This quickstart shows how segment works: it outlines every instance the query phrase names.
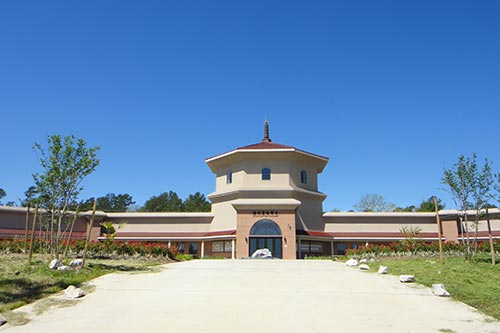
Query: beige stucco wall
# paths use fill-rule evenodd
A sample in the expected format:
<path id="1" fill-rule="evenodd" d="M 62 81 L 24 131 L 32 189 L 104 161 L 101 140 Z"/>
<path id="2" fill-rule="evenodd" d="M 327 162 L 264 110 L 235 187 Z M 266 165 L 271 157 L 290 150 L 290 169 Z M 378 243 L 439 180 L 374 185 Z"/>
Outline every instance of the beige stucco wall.
<path id="1" fill-rule="evenodd" d="M 210 228 L 213 217 L 206 214 L 197 216 L 197 214 L 161 213 L 156 215 L 148 213 L 110 213 L 106 220 L 114 223 L 117 231 L 122 233 L 129 232 L 206 232 L 210 231 Z"/>
<path id="2" fill-rule="evenodd" d="M 26 221 L 26 208 L 22 207 L 0 207 L 0 229 L 11 229 L 24 230 Z M 74 229 L 73 227 L 74 232 L 85 232 L 87 227 L 87 220 L 84 216 L 79 216 L 75 222 Z M 34 213 L 34 209 L 31 209 L 31 212 L 28 225 L 28 230 L 31 230 L 32 226 Z M 40 215 L 44 212 L 41 210 L 39 210 L 35 227 L 38 232 L 39 228 L 39 221 Z M 68 225 L 72 221 L 72 217 L 68 217 L 67 221 Z"/>
<path id="3" fill-rule="evenodd" d="M 223 201 L 225 202 L 216 203 L 212 204 L 212 211 L 214 218 L 210 228 L 211 231 L 236 230 L 236 211 L 232 206 L 230 201 Z"/>
<path id="4" fill-rule="evenodd" d="M 310 230 L 323 231 L 325 227 L 324 222 L 322 216 L 322 203 L 323 199 L 318 197 L 313 197 L 306 195 L 296 195 L 295 197 L 300 200 L 301 204 L 297 209 L 298 211 L 296 223 L 297 229 L 300 230 L 304 229 L 300 219 L 301 217 L 305 225 L 306 229 Z"/>
<path id="5" fill-rule="evenodd" d="M 365 232 L 393 232 L 398 233 L 405 227 L 419 228 L 421 232 L 427 232 L 438 233 L 435 217 L 429 214 L 425 215 L 406 214 L 387 214 L 384 216 L 379 216 L 375 213 L 358 213 L 351 216 L 339 214 L 336 216 L 324 216 L 325 226 L 325 231 L 330 232 L 344 232 L 348 233 Z"/>

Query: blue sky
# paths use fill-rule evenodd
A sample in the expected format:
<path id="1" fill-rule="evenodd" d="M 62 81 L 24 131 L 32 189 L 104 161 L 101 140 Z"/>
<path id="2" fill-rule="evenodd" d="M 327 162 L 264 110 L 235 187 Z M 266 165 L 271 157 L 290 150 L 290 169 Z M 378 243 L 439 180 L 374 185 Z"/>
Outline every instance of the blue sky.
<path id="1" fill-rule="evenodd" d="M 500 1 L 186 1 L 4 1 L 0 3 L 0 121 L 2 149 L 0 164 L 0 185 L 8 194 L 4 201 L 17 200 L 32 183 L 31 174 L 40 170 L 32 147 L 35 142 L 45 143 L 47 134 L 77 135 L 93 146 L 101 146 L 99 168 L 85 180 L 82 199 L 111 192 L 131 194 L 140 205 L 151 196 L 171 189 L 183 197 L 198 191 L 207 194 L 214 190 L 214 178 L 203 159 L 262 139 L 263 119 L 270 118 L 271 139 L 331 158 L 320 179 L 320 190 L 328 195 L 323 208 L 347 210 L 365 193 L 378 193 L 400 206 L 416 204 L 434 194 L 444 198 L 448 208 L 454 207 L 440 184 L 443 168 L 451 166 L 460 154 L 477 154 L 492 161 L 495 171 L 500 171 L 500 142 L 497 135 L 500 117 Z"/>

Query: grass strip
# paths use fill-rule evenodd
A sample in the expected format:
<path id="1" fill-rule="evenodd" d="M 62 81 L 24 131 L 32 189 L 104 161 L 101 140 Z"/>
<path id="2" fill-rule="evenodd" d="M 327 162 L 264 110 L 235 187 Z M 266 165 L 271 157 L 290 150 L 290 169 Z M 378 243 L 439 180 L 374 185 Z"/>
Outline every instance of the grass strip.
<path id="1" fill-rule="evenodd" d="M 486 256 L 475 258 L 472 262 L 467 262 L 463 257 L 447 257 L 444 264 L 440 263 L 439 258 L 432 257 L 428 258 L 411 257 L 394 259 L 380 259 L 371 269 L 376 271 L 380 265 L 389 267 L 389 273 L 395 275 L 410 274 L 416 276 L 416 282 L 429 287 L 437 283 L 443 283 L 445 287 L 450 293 L 452 298 L 469 305 L 488 315 L 500 320 L 500 265 L 491 266 L 491 259 Z"/>

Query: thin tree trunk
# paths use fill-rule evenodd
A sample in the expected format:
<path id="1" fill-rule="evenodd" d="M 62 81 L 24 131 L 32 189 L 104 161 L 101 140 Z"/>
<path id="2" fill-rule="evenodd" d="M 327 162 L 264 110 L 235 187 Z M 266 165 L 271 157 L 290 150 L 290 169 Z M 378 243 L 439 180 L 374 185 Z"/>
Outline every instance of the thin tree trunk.
<path id="1" fill-rule="evenodd" d="M 64 258 L 66 258 L 68 249 L 69 249 L 70 244 L 73 232 L 74 226 L 75 223 L 78 216 L 78 212 L 79 208 L 77 205 L 75 212 L 74 211 L 74 216 L 72 221 L 67 242 L 63 255 Z"/>
<path id="2" fill-rule="evenodd" d="M 466 259 L 469 260 L 470 260 L 471 256 L 470 235 L 469 236 L 468 219 L 467 214 L 466 211 L 464 217 L 466 232 Z"/>
<path id="3" fill-rule="evenodd" d="M 492 262 L 492 266 L 496 264 L 495 252 L 492 234 L 491 229 L 490 218 L 488 208 L 486 208 L 487 225 L 488 229 L 489 239 L 490 250 Z"/>
<path id="4" fill-rule="evenodd" d="M 438 233 L 438 241 L 439 243 L 440 259 L 442 265 L 444 262 L 442 243 L 441 223 L 439 215 L 439 211 L 436 197 L 434 195 L 433 199 L 435 208 L 437 225 Z"/>
<path id="5" fill-rule="evenodd" d="M 90 240 L 91 230 L 93 225 L 96 209 L 96 200 L 94 200 L 93 209 L 91 217 L 90 222 L 88 223 L 86 240 L 83 254 L 82 265 L 82 269 L 84 268 L 87 252 L 88 247 Z"/>
<path id="6" fill-rule="evenodd" d="M 26 215 L 25 222 L 25 229 L 24 246 L 24 252 L 26 255 L 27 250 L 28 236 L 29 223 L 30 211 L 30 204 L 28 203 Z"/>
<path id="7" fill-rule="evenodd" d="M 38 210 L 38 203 L 35 208 L 31 233 L 30 247 L 29 250 L 29 263 L 31 263 L 33 249 L 35 230 L 36 221 Z"/>

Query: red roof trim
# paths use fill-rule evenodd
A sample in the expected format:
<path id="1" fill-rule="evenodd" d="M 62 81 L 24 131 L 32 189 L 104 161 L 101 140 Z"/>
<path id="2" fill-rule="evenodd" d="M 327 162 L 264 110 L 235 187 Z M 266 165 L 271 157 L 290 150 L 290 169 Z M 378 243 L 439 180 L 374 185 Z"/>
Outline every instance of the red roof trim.
<path id="1" fill-rule="evenodd" d="M 329 238 L 333 237 L 333 234 L 326 232 L 322 231 L 306 230 L 306 234 L 310 236 L 323 237 L 329 237 Z"/>
<path id="2" fill-rule="evenodd" d="M 169 237 L 183 237 L 187 238 L 192 237 L 204 237 L 225 236 L 236 235 L 236 230 L 224 230 L 226 231 L 202 232 L 117 232 L 116 237 L 143 237 L 147 238 L 162 237 L 168 238 Z"/>
<path id="3" fill-rule="evenodd" d="M 207 158 L 205 159 L 208 160 L 240 150 L 262 150 L 283 149 L 293 149 L 293 150 L 323 159 L 328 160 L 328 158 L 324 156 L 312 153 L 299 149 L 295 147 L 271 142 L 260 142 L 258 143 L 236 148 L 236 149 L 220 154 Z"/>
<path id="4" fill-rule="evenodd" d="M 384 238 L 405 238 L 400 232 L 335 232 L 331 234 L 335 237 L 357 237 Z M 416 238 L 437 238 L 439 233 L 428 232 L 421 232 Z"/>
<path id="5" fill-rule="evenodd" d="M 297 149 L 294 147 L 280 144 L 271 142 L 262 142 L 258 143 L 236 148 L 241 150 L 254 149 Z"/>

